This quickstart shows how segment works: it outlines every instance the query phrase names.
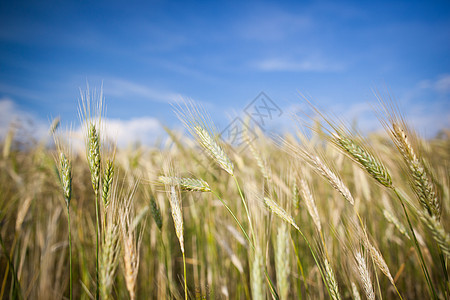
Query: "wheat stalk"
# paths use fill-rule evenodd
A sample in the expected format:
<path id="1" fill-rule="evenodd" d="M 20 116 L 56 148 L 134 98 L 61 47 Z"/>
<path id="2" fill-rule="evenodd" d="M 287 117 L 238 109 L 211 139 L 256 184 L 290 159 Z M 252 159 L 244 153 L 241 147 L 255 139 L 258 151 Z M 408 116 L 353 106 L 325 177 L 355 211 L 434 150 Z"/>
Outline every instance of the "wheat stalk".
<path id="1" fill-rule="evenodd" d="M 290 238 L 288 229 L 286 223 L 282 223 L 278 228 L 277 232 L 275 254 L 275 264 L 277 281 L 277 285 L 280 299 L 288 299 L 289 289 L 289 272 L 290 268 L 289 263 L 289 242 Z"/>

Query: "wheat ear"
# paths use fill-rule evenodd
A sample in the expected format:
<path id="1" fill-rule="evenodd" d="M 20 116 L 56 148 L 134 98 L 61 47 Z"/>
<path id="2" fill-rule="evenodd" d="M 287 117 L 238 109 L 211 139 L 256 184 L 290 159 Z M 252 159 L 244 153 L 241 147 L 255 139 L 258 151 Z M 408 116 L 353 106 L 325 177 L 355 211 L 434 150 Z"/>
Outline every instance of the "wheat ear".
<path id="1" fill-rule="evenodd" d="M 441 209 L 440 204 L 436 195 L 436 189 L 430 176 L 427 172 L 423 162 L 418 157 L 411 143 L 410 142 L 406 133 L 399 124 L 393 122 L 391 132 L 395 142 L 407 165 L 411 173 L 413 179 L 412 184 L 413 189 L 417 196 L 422 207 L 439 220 L 441 213 Z"/>
<path id="2" fill-rule="evenodd" d="M 285 210 L 269 197 L 264 197 L 264 202 L 271 212 L 272 212 L 285 221 L 292 225 L 295 229 L 299 230 L 299 228 L 295 222 L 291 215 L 288 214 Z"/>
<path id="3" fill-rule="evenodd" d="M 361 300 L 361 297 L 358 291 L 358 289 L 355 283 L 352 280 L 351 284 L 352 290 L 353 300 Z"/>
<path id="4" fill-rule="evenodd" d="M 114 162 L 108 158 L 105 168 L 102 183 L 102 198 L 105 210 L 108 207 L 110 198 L 112 184 L 114 173 Z"/>
<path id="5" fill-rule="evenodd" d="M 328 258 L 324 258 L 324 274 L 327 286 L 328 286 L 330 294 L 330 297 L 334 300 L 340 300 L 341 298 L 339 291 L 338 284 L 335 277 L 333 270 L 327 259 Z"/>
<path id="6" fill-rule="evenodd" d="M 256 246 L 252 263 L 251 268 L 251 275 L 250 273 L 251 283 L 252 299 L 261 300 L 265 299 L 264 290 L 264 275 L 263 277 L 264 269 L 264 258 L 262 250 L 259 246 Z"/>
<path id="7" fill-rule="evenodd" d="M 116 193 L 113 191 L 112 200 L 105 210 L 105 221 L 104 236 L 102 240 L 100 264 L 100 293 L 103 299 L 111 299 L 111 290 L 114 282 L 120 251 L 120 245 L 119 241 L 120 233 L 120 220 L 117 211 L 118 202 Z"/>
<path id="8" fill-rule="evenodd" d="M 313 196 L 310 190 L 307 181 L 302 178 L 300 181 L 301 191 L 302 195 L 307 207 L 307 209 L 318 231 L 321 232 L 321 225 L 320 218 L 319 216 L 317 207 Z"/>
<path id="9" fill-rule="evenodd" d="M 380 160 L 372 154 L 364 147 L 351 138 L 345 137 L 336 133 L 333 133 L 334 142 L 342 149 L 349 154 L 351 158 L 364 168 L 373 178 L 383 185 L 389 188 L 392 187 L 392 180 L 389 173 L 386 168 Z"/>
<path id="10" fill-rule="evenodd" d="M 207 152 L 209 156 L 210 156 L 218 163 L 220 167 L 231 175 L 235 174 L 234 173 L 234 166 L 233 164 L 222 148 L 206 129 L 200 126 L 194 126 L 194 132 L 196 133 L 198 141 L 201 145 Z"/>
<path id="11" fill-rule="evenodd" d="M 391 274 L 388 266 L 380 252 L 378 251 L 376 247 L 372 245 L 367 237 L 364 237 L 364 241 L 365 245 L 369 251 L 370 254 L 372 259 L 375 264 L 389 280 L 395 288 L 395 286 L 396 286 L 393 278 Z"/>
<path id="12" fill-rule="evenodd" d="M 369 270 L 365 258 L 360 251 L 356 251 L 355 256 L 356 261 L 357 263 L 357 267 L 365 294 L 368 300 L 374 300 L 375 296 Z"/>
<path id="13" fill-rule="evenodd" d="M 431 233 L 433 238 L 439 246 L 443 253 L 450 259 L 450 236 L 445 230 L 441 223 L 439 221 L 437 216 L 431 215 L 427 212 L 419 212 L 419 215 L 422 220 Z"/>
<path id="14" fill-rule="evenodd" d="M 139 266 L 139 261 L 140 257 L 139 253 L 139 249 L 142 239 L 142 231 L 138 234 L 136 231 L 136 227 L 133 226 L 133 213 L 131 205 L 133 195 L 134 191 L 130 193 L 130 195 L 126 202 L 122 204 L 120 214 L 120 221 L 122 237 L 122 241 L 125 281 L 127 289 L 132 300 L 136 299 L 136 284 Z"/>
<path id="15" fill-rule="evenodd" d="M 211 190 L 207 182 L 201 179 L 190 178 L 180 177 L 176 177 L 160 176 L 159 179 L 160 182 L 167 185 L 175 185 L 180 187 L 181 189 L 189 191 L 211 192 Z"/>
<path id="16" fill-rule="evenodd" d="M 385 209 L 384 208 L 383 213 L 387 221 L 394 225 L 403 235 L 409 239 L 410 239 L 410 237 L 406 229 L 402 223 L 391 213 Z"/>

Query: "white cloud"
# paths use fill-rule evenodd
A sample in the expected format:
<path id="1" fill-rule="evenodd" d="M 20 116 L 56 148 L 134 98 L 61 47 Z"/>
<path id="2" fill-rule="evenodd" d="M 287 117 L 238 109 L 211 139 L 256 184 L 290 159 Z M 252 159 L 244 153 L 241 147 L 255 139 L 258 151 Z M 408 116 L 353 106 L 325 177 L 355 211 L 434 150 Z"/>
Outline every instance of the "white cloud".
<path id="1" fill-rule="evenodd" d="M 164 135 L 164 131 L 160 123 L 157 119 L 150 117 L 141 117 L 128 120 L 112 119 L 102 119 L 100 132 L 107 140 L 112 142 L 117 145 L 117 147 L 122 148 L 134 143 L 138 142 L 146 146 L 152 146 L 156 140 Z M 85 130 L 81 127 L 78 127 L 73 134 L 72 146 L 77 152 L 84 151 L 84 144 L 83 139 Z"/>
<path id="2" fill-rule="evenodd" d="M 318 58 L 311 58 L 303 60 L 293 60 L 281 58 L 270 58 L 257 62 L 255 65 L 256 68 L 262 71 L 277 71 L 300 72 L 334 72 L 342 70 L 344 67 L 342 64 L 325 62 L 325 60 Z"/>
<path id="3" fill-rule="evenodd" d="M 146 145 L 150 145 L 159 137 L 163 134 L 163 130 L 158 120 L 151 117 L 140 117 L 125 121 L 117 119 L 107 119 L 102 121 L 104 126 L 106 136 L 111 139 L 116 141 L 119 146 L 124 146 L 138 141 Z"/>
<path id="4" fill-rule="evenodd" d="M 4 138 L 12 125 L 16 131 L 20 130 L 20 134 L 23 134 L 31 136 L 39 140 L 48 136 L 48 130 L 50 123 L 47 123 L 39 119 L 33 114 L 29 112 L 23 110 L 18 107 L 11 98 L 6 97 L 0 99 L 0 139 L 4 139 Z"/>

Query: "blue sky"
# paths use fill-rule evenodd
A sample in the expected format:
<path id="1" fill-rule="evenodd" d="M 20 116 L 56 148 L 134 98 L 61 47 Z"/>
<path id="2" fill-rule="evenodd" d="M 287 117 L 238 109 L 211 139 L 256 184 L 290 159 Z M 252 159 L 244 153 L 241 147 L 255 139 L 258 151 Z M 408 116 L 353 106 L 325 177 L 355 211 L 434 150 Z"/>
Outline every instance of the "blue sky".
<path id="1" fill-rule="evenodd" d="M 284 112 L 283 118 L 273 121 L 273 128 L 288 128 L 291 121 L 287 114 L 303 105 L 299 93 L 310 95 L 316 105 L 349 121 L 358 115 L 361 126 L 369 131 L 377 129 L 374 119 L 367 116 L 371 104 L 376 102 L 372 89 L 388 90 L 397 100 L 407 116 L 422 134 L 431 136 L 441 128 L 450 126 L 450 4 L 446 1 L 302 1 L 280 2 L 214 1 L 148 1 L 123 3 L 116 1 L 0 1 L 0 134 L 4 133 L 15 113 L 32 119 L 38 129 L 47 126 L 51 117 L 61 116 L 63 123 L 78 123 L 77 109 L 80 89 L 85 89 L 87 81 L 91 88 L 100 88 L 102 84 L 107 106 L 107 116 L 117 127 L 124 126 L 123 135 L 128 131 L 145 140 L 159 132 L 158 120 L 172 127 L 180 127 L 169 103 L 186 97 L 203 103 L 220 129 L 226 127 L 231 118 L 237 115 L 263 90 Z"/>

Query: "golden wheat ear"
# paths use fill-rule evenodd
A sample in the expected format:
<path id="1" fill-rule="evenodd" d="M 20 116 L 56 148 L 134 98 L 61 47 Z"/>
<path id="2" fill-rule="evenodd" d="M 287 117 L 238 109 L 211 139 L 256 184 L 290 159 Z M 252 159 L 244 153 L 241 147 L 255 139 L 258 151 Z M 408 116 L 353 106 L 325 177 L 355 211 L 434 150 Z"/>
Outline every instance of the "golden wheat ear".
<path id="1" fill-rule="evenodd" d="M 220 144 L 213 124 L 205 110 L 200 106 L 191 101 L 186 101 L 183 108 L 182 106 L 174 107 L 176 115 L 199 144 L 214 161 L 224 170 L 232 176 L 234 173 L 234 165 Z"/>

